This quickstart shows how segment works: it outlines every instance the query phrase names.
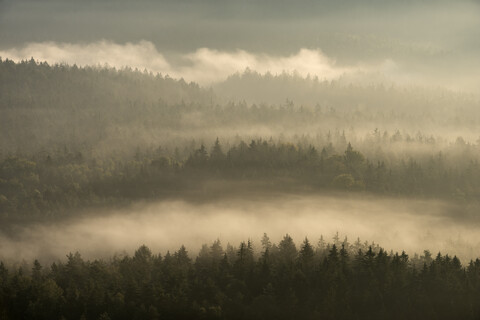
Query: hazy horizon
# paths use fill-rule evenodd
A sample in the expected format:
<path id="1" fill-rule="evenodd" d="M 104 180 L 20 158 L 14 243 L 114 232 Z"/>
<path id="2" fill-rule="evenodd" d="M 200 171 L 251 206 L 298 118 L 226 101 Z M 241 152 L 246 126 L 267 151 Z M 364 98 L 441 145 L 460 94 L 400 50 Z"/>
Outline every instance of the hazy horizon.
<path id="1" fill-rule="evenodd" d="M 460 91 L 476 93 L 480 78 L 475 71 L 479 66 L 480 46 L 476 40 L 480 35 L 480 2 L 472 0 L 451 1 L 304 1 L 300 3 L 287 1 L 167 1 L 137 1 L 134 5 L 127 1 L 58 1 L 52 0 L 30 1 L 2 0 L 0 4 L 0 55 L 4 58 L 45 60 L 53 63 L 104 64 L 119 67 L 130 66 L 202 83 L 207 86 L 247 67 L 255 71 L 276 73 L 297 71 L 302 75 L 316 75 L 321 79 L 337 78 L 343 74 L 352 75 L 361 74 L 367 83 L 375 74 L 397 83 L 444 87 Z"/>

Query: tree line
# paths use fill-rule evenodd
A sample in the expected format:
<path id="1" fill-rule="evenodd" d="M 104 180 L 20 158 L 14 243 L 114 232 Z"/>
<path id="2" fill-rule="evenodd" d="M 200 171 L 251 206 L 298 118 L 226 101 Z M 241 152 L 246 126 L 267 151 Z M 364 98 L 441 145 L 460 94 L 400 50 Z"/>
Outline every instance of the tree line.
<path id="1" fill-rule="evenodd" d="M 400 159 L 387 163 L 383 161 L 371 161 L 349 144 L 343 152 L 336 152 L 332 146 L 328 145 L 319 150 L 310 145 L 305 146 L 261 140 L 253 140 L 248 144 L 242 141 L 224 150 L 218 138 L 210 149 L 202 145 L 190 152 L 189 156 L 182 158 L 177 148 L 173 153 L 167 153 L 160 148 L 143 152 L 139 150 L 133 158 L 111 157 L 103 160 L 86 157 L 81 153 L 65 149 L 53 154 L 41 153 L 27 157 L 9 156 L 0 161 L 0 215 L 6 221 L 24 217 L 64 215 L 66 211 L 101 205 L 121 205 L 136 200 L 161 198 L 184 195 L 201 190 L 209 181 L 236 182 L 248 181 L 257 182 L 269 182 L 282 181 L 281 186 L 316 192 L 340 191 L 345 192 L 367 192 L 377 194 L 449 199 L 459 202 L 475 202 L 480 194 L 480 166 L 476 158 L 464 159 L 464 163 L 448 162 L 445 155 L 438 154 L 425 159 Z"/>
<path id="2" fill-rule="evenodd" d="M 316 246 L 306 238 L 298 247 L 288 234 L 277 244 L 273 244 L 265 233 L 261 240 L 261 252 L 256 252 L 251 241 L 241 242 L 236 248 L 229 244 L 225 250 L 218 239 L 210 245 L 204 245 L 196 257 L 189 254 L 183 245 L 173 253 L 155 254 L 146 246 L 139 247 L 132 256 L 115 256 L 107 260 L 84 260 L 78 252 L 68 254 L 66 261 L 59 261 L 44 267 L 36 259 L 32 266 L 9 267 L 0 262 L 0 316 L 5 319 L 279 319 L 477 319 L 480 315 L 480 260 L 471 261 L 464 267 L 458 258 L 439 253 L 434 257 L 426 250 L 422 256 L 409 257 L 406 253 L 389 253 L 377 245 L 357 241 L 350 244 L 347 239 L 339 240 L 338 233 L 328 245 L 322 236 Z"/>

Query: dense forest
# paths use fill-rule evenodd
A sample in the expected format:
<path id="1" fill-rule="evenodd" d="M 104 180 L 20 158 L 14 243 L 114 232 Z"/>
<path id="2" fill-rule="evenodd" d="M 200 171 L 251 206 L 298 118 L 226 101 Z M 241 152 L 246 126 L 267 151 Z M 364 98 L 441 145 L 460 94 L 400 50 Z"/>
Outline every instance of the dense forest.
<path id="1" fill-rule="evenodd" d="M 98 158 L 113 154 L 134 155 L 136 148 L 164 147 L 184 149 L 195 137 L 196 145 L 211 143 L 218 137 L 223 141 L 231 143 L 269 137 L 295 143 L 307 137 L 316 148 L 321 148 L 331 142 L 342 151 L 346 148 L 346 139 L 367 155 L 383 150 L 389 153 L 403 152 L 409 155 L 419 149 L 440 151 L 458 139 L 477 146 L 480 103 L 474 96 L 442 90 L 376 85 L 346 84 L 340 81 L 322 81 L 286 74 L 275 76 L 258 74 L 247 70 L 244 74 L 234 76 L 208 90 L 195 84 L 156 74 L 127 69 L 118 70 L 105 67 L 80 67 L 64 65 L 50 65 L 32 60 L 16 63 L 10 60 L 0 60 L 0 154 L 50 152 L 66 147 Z"/>
<path id="2" fill-rule="evenodd" d="M 476 203 L 480 195 L 480 165 L 478 161 L 478 149 L 463 145 L 456 147 L 463 149 L 464 159 L 451 163 L 448 156 L 441 153 L 422 159 L 398 159 L 389 163 L 372 161 L 348 144 L 346 150 L 339 152 L 335 151 L 331 144 L 319 150 L 310 145 L 306 146 L 257 140 L 253 140 L 248 144 L 243 141 L 224 151 L 218 139 L 208 151 L 203 144 L 186 158 L 182 160 L 177 151 L 167 156 L 162 148 L 137 153 L 132 159 L 110 158 L 103 160 L 85 158 L 80 152 L 74 153 L 67 149 L 55 154 L 42 154 L 30 157 L 7 157 L 0 162 L 0 213 L 3 221 L 37 217 L 59 217 L 74 209 L 103 205 L 118 205 L 140 200 L 190 196 L 202 191 L 209 182 L 231 183 L 249 181 L 257 183 L 256 188 L 311 192 L 341 191 L 348 192 L 366 192 L 383 195 L 425 197 L 451 200 L 462 203 Z"/>
<path id="3" fill-rule="evenodd" d="M 463 267 L 458 258 L 439 253 L 434 257 L 428 250 L 421 256 L 410 257 L 405 253 L 389 253 L 374 243 L 356 241 L 350 245 L 347 238 L 342 241 L 336 233 L 331 244 L 322 238 L 313 246 L 306 237 L 298 248 L 288 233 L 278 244 L 272 244 L 267 235 L 262 238 L 260 252 L 255 252 L 251 241 L 241 242 L 237 248 L 230 245 L 224 250 L 219 240 L 203 246 L 197 257 L 191 256 L 183 245 L 174 253 L 153 254 L 147 246 L 138 247 L 133 256 L 116 256 L 107 260 L 84 260 L 78 252 L 68 254 L 66 259 L 43 267 L 36 259 L 33 265 L 7 266 L 0 262 L 0 316 L 4 319 L 318 319 L 477 319 L 480 315 L 480 260 L 471 261 Z"/>
<path id="4" fill-rule="evenodd" d="M 40 63 L 33 60 L 18 63 L 0 59 L 0 217 L 4 221 L 26 218 L 67 215 L 78 209 L 101 205 L 119 205 L 137 200 L 188 196 L 213 181 L 235 182 L 250 181 L 257 183 L 260 189 L 281 187 L 290 190 L 366 192 L 385 195 L 435 198 L 476 203 L 480 193 L 479 143 L 472 134 L 480 121 L 478 101 L 471 97 L 442 90 L 351 85 L 291 75 L 262 75 L 248 70 L 233 76 L 213 89 L 203 89 L 196 84 L 136 70 L 101 67 L 81 67 Z M 283 103 L 269 105 L 260 100 L 274 101 L 275 92 L 281 92 L 287 100 Z M 222 102 L 233 93 L 253 102 Z M 471 132 L 464 138 L 451 132 Z M 299 99 L 303 104 L 297 104 L 287 98 Z"/>
<path id="5" fill-rule="evenodd" d="M 247 70 L 209 88 L 146 71 L 40 63 L 33 60 L 17 62 L 0 59 L 0 234 L 15 249 L 32 225 L 60 227 L 62 222 L 102 214 L 102 210 L 173 199 L 211 201 L 233 197 L 246 201 L 250 196 L 278 190 L 279 194 L 332 195 L 335 202 L 350 194 L 375 198 L 419 199 L 457 204 L 459 210 L 446 212 L 449 220 L 436 220 L 437 224 L 456 222 L 467 216 L 463 224 L 477 222 L 480 194 L 480 143 L 477 130 L 480 120 L 480 103 L 475 96 L 443 90 L 380 84 L 363 85 L 343 79 L 328 81 L 293 74 L 263 75 Z M 323 238 L 314 246 L 306 238 L 298 247 L 288 234 L 276 245 L 265 235 L 258 249 L 250 240 L 224 249 L 218 240 L 190 254 L 183 245 L 174 253 L 155 254 L 143 245 L 131 257 L 127 253 L 109 258 L 86 260 L 77 252 L 48 265 L 39 256 L 32 266 L 4 254 L 0 248 L 0 319 L 386 319 L 478 319 L 480 315 L 480 260 L 464 260 L 439 253 L 435 257 L 427 250 L 420 256 L 388 252 L 375 243 L 341 241 L 337 234 L 329 245 Z"/>

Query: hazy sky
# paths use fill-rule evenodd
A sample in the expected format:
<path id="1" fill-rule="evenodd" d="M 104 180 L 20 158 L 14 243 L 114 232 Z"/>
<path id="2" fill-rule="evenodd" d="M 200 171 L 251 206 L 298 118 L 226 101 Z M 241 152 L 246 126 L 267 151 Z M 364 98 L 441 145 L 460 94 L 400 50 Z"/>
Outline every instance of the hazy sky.
<path id="1" fill-rule="evenodd" d="M 196 59 L 188 59 L 202 48 L 223 53 L 236 53 L 241 50 L 255 56 L 264 55 L 285 59 L 304 50 L 319 52 L 341 69 L 371 66 L 381 66 L 391 63 L 398 72 L 423 81 L 436 81 L 440 84 L 457 88 L 475 88 L 480 83 L 475 71 L 480 67 L 480 1 L 474 0 L 444 1 L 440 0 L 411 1 L 407 0 L 343 0 L 337 1 L 315 0 L 265 0 L 261 1 L 245 0 L 149 0 L 132 1 L 104 0 L 100 1 L 46 0 L 0 0 L 0 52 L 5 58 L 12 49 L 28 49 L 27 44 L 74 45 L 87 47 L 102 41 L 122 46 L 129 42 L 137 46 L 142 40 L 151 44 L 171 66 L 178 64 L 182 67 L 173 68 L 178 72 L 191 65 L 195 65 Z M 89 52 L 93 57 L 99 50 Z M 197 73 L 206 74 L 204 68 Z"/>

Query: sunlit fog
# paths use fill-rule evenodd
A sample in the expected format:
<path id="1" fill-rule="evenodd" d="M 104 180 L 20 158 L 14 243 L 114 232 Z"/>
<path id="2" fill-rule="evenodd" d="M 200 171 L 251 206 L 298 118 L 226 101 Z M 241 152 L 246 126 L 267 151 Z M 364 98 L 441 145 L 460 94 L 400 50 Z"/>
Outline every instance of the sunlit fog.
<path id="1" fill-rule="evenodd" d="M 360 238 L 361 243 L 378 244 L 387 249 L 399 252 L 405 250 L 412 254 L 422 254 L 427 248 L 435 254 L 439 251 L 456 255 L 465 261 L 475 258 L 480 248 L 477 229 L 480 225 L 478 218 L 468 216 L 452 217 L 448 213 L 459 209 L 437 201 L 409 201 L 405 199 L 360 199 L 356 197 L 301 195 L 278 194 L 265 194 L 265 199 L 254 196 L 229 199 L 216 202 L 200 202 L 168 201 L 150 204 L 142 204 L 123 210 L 91 212 L 86 218 L 23 227 L 15 225 L 13 237 L 3 237 L 1 247 L 3 258 L 11 260 L 21 256 L 25 259 L 40 257 L 47 262 L 55 261 L 64 257 L 65 253 L 78 251 L 88 258 L 100 258 L 113 254 L 129 254 L 145 243 L 155 252 L 164 254 L 168 251 L 175 252 L 183 243 L 194 256 L 203 244 L 210 244 L 218 238 L 224 245 L 238 246 L 241 242 L 251 238 L 257 253 L 261 251 L 260 237 L 266 232 L 274 243 L 280 241 L 286 233 L 299 243 L 306 237 L 315 245 L 322 235 L 326 242 L 334 243 L 333 238 L 338 231 L 342 243 L 345 239 L 352 244 Z"/>

